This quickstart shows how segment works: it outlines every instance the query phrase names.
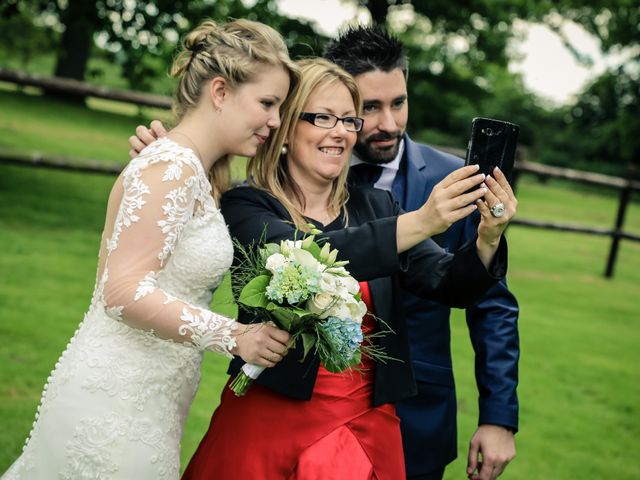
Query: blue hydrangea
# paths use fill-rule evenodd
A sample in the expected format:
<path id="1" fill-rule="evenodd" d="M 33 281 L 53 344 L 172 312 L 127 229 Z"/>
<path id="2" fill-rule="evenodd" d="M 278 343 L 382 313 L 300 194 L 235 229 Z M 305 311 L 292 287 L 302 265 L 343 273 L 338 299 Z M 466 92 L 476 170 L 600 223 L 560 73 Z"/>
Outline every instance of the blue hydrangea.
<path id="1" fill-rule="evenodd" d="M 360 346 L 363 339 L 363 335 L 361 325 L 357 322 L 351 319 L 341 319 L 334 317 L 328 317 L 326 320 L 320 323 L 319 327 L 324 333 L 326 338 L 333 346 L 332 350 L 341 358 L 337 359 L 330 359 L 334 363 L 340 363 L 344 362 L 346 366 Z"/>
<path id="2" fill-rule="evenodd" d="M 321 273 L 316 270 L 293 261 L 284 266 L 277 269 L 265 291 L 267 298 L 278 303 L 282 304 L 285 299 L 291 305 L 307 300 L 311 295 L 320 292 L 320 285 Z"/>

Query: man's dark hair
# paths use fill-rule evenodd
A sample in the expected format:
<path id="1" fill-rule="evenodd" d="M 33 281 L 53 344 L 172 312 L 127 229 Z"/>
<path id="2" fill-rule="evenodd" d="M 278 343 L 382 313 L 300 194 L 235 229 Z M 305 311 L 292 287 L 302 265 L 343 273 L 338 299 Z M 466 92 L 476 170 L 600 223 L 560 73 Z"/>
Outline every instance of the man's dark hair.
<path id="1" fill-rule="evenodd" d="M 395 37 L 391 35 L 379 24 L 350 27 L 327 45 L 324 51 L 323 56 L 341 67 L 349 73 L 354 76 L 376 70 L 389 72 L 397 68 L 401 69 L 406 79 L 408 74 L 408 60 L 401 42 Z"/>

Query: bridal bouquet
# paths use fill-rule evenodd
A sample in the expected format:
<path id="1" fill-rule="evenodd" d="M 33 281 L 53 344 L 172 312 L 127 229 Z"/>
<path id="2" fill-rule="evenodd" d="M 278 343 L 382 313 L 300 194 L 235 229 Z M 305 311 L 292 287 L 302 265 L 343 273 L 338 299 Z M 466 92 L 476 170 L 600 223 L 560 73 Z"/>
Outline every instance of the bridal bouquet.
<path id="1" fill-rule="evenodd" d="M 248 249 L 236 244 L 243 261 L 233 269 L 234 281 L 234 290 L 239 306 L 266 320 L 272 321 L 280 328 L 288 331 L 292 335 L 291 345 L 300 340 L 303 344 L 303 360 L 313 347 L 328 371 L 337 373 L 360 364 L 362 353 L 379 361 L 387 358 L 379 347 L 370 343 L 361 345 L 364 339 L 361 324 L 367 309 L 359 291 L 359 284 L 344 267 L 349 261 L 336 261 L 338 252 L 325 241 L 321 247 L 314 237 L 320 232 L 309 225 L 310 233 L 297 240 L 282 240 L 280 244 L 268 243 L 257 249 Z M 237 396 L 242 396 L 265 368 L 250 364 L 245 364 L 230 386 Z"/>

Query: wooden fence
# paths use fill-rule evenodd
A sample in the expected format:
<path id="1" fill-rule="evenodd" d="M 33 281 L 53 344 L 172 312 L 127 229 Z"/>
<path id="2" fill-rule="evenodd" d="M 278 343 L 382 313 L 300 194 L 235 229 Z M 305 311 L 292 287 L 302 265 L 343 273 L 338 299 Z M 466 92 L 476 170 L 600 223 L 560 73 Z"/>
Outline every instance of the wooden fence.
<path id="1" fill-rule="evenodd" d="M 515 190 L 521 173 L 534 174 L 541 178 L 557 178 L 616 189 L 620 191 L 615 223 L 613 228 L 596 227 L 514 218 L 512 225 L 605 236 L 611 237 L 611 243 L 604 275 L 608 278 L 612 278 L 621 240 L 640 241 L 640 235 L 624 232 L 624 220 L 633 192 L 640 191 L 640 182 L 633 180 L 633 170 L 630 165 L 624 178 L 610 176 L 589 172 L 549 166 L 521 160 L 515 163 L 513 184 Z M 48 91 L 62 93 L 69 96 L 94 97 L 160 108 L 171 108 L 171 99 L 163 96 L 97 86 L 69 79 L 33 75 L 0 68 L 0 80 L 23 86 L 37 87 Z M 83 160 L 57 156 L 49 156 L 39 153 L 26 154 L 0 151 L 0 163 L 28 166 L 35 166 L 82 172 L 115 175 L 121 171 L 123 165 L 109 164 L 95 160 Z M 454 149 L 446 149 L 460 156 L 461 151 Z"/>
<path id="2" fill-rule="evenodd" d="M 625 178 L 617 177 L 582 171 L 556 167 L 530 162 L 517 162 L 515 168 L 515 173 L 513 181 L 514 190 L 516 190 L 519 176 L 523 173 L 535 174 L 541 178 L 557 178 L 594 185 L 602 186 L 619 190 L 619 199 L 614 228 L 605 228 L 521 219 L 516 218 L 512 220 L 512 224 L 530 227 L 607 236 L 611 237 L 611 243 L 604 275 L 610 279 L 613 275 L 619 248 L 621 239 L 640 241 L 640 235 L 630 233 L 623 230 L 625 217 L 633 192 L 640 191 L 640 182 L 633 180 L 634 169 L 631 165 L 627 168 Z"/>
<path id="3" fill-rule="evenodd" d="M 30 86 L 40 88 L 48 92 L 59 93 L 69 96 L 73 96 L 81 98 L 90 97 L 102 98 L 112 100 L 136 104 L 136 105 L 161 108 L 167 109 L 171 108 L 171 98 L 165 96 L 99 86 L 67 78 L 43 76 L 14 71 L 0 68 L 0 80 L 22 86 Z"/>

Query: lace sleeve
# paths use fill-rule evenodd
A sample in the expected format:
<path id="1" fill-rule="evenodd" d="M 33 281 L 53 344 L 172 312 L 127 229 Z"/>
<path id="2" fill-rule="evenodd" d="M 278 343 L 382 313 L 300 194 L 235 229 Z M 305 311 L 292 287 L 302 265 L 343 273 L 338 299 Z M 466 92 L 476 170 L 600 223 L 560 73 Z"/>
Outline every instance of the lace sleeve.
<path id="1" fill-rule="evenodd" d="M 208 194 L 208 185 L 200 166 L 174 155 L 171 159 L 137 159 L 130 163 L 112 191 L 107 218 L 114 217 L 112 233 L 106 240 L 106 257 L 101 280 L 103 301 L 108 315 L 135 328 L 151 331 L 159 337 L 189 344 L 199 349 L 211 350 L 232 357 L 229 350 L 236 345 L 231 331 L 237 326 L 235 320 L 219 315 L 176 298 L 158 287 L 158 274 L 169 258 L 187 221 L 193 216 L 204 195 Z"/>

